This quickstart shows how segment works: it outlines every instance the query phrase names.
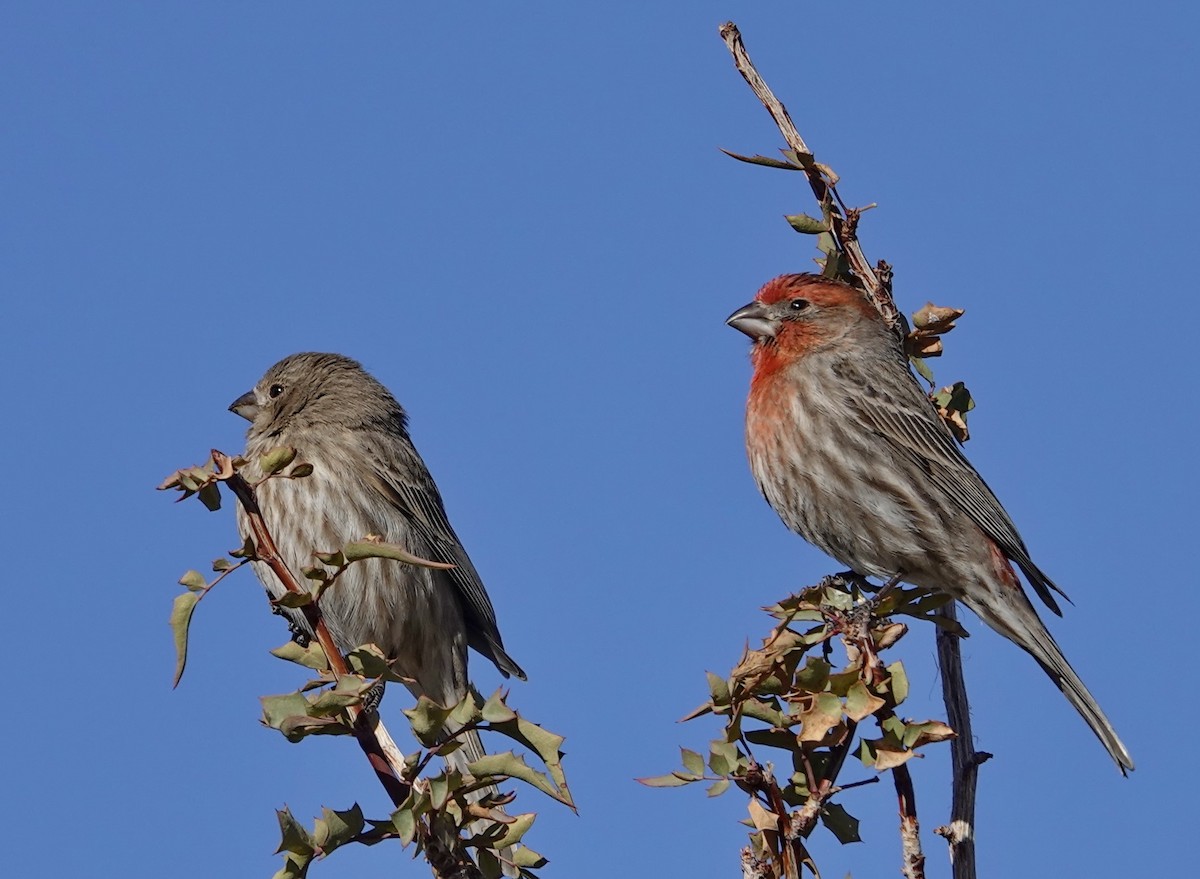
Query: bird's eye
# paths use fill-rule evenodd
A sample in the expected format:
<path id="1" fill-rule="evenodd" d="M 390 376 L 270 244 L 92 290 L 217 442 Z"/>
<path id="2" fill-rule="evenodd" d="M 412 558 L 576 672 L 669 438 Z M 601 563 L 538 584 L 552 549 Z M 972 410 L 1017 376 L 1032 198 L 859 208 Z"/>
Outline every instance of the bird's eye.
<path id="1" fill-rule="evenodd" d="M 802 298 L 795 298 L 790 303 L 790 309 L 794 312 L 805 310 L 810 305 L 809 301 Z"/>
<path id="2" fill-rule="evenodd" d="M 284 392 L 284 385 L 276 383 L 269 388 L 269 396 L 274 399 Z"/>

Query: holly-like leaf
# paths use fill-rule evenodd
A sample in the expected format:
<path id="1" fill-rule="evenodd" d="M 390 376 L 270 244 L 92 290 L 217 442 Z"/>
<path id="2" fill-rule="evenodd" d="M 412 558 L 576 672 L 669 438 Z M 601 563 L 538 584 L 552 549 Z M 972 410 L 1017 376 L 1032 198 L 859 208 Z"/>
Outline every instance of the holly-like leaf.
<path id="1" fill-rule="evenodd" d="M 821 693 L 812 698 L 808 708 L 800 712 L 802 727 L 799 737 L 801 742 L 817 742 L 824 738 L 830 729 L 840 722 L 843 712 L 843 702 L 831 693 Z"/>
<path id="2" fill-rule="evenodd" d="M 362 830 L 366 823 L 360 807 L 355 803 L 349 810 L 340 811 L 323 808 L 321 818 L 316 820 L 312 836 L 314 844 L 325 854 L 353 840 Z"/>
<path id="3" fill-rule="evenodd" d="M 199 488 L 198 495 L 199 499 L 209 511 L 218 511 L 221 507 L 221 496 L 219 486 L 216 482 L 211 482 Z"/>
<path id="4" fill-rule="evenodd" d="M 409 720 L 413 732 L 420 743 L 426 747 L 431 747 L 437 744 L 442 736 L 442 731 L 446 721 L 451 714 L 451 710 L 434 702 L 422 694 L 413 709 L 404 709 L 403 712 Z"/>
<path id="5" fill-rule="evenodd" d="M 835 836 L 843 844 L 862 842 L 859 833 L 859 820 L 850 815 L 840 804 L 832 803 L 826 803 L 820 813 L 820 820 Z"/>
<path id="6" fill-rule="evenodd" d="M 511 752 L 505 752 L 498 754 L 489 754 L 469 764 L 468 769 L 474 776 L 479 777 L 496 775 L 521 780 L 540 790 L 556 800 L 572 808 L 575 808 L 568 790 L 553 783 L 547 775 L 537 771 L 527 765 L 522 757 Z"/>
<path id="7" fill-rule="evenodd" d="M 864 683 L 860 680 L 853 685 L 848 692 L 845 704 L 845 713 L 852 721 L 859 722 L 870 716 L 885 705 L 885 701 L 869 691 Z"/>
<path id="8" fill-rule="evenodd" d="M 306 829 L 297 821 L 287 807 L 276 811 L 281 833 L 281 842 L 275 853 L 289 852 L 299 855 L 313 855 L 314 847 L 310 836 Z"/>

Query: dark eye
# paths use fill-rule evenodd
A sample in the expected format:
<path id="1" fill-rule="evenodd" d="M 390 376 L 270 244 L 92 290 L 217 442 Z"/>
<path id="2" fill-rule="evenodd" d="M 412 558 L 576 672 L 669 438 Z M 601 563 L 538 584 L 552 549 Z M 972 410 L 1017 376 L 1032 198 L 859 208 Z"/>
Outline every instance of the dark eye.
<path id="1" fill-rule="evenodd" d="M 269 396 L 274 399 L 284 392 L 284 385 L 276 383 L 269 388 Z"/>
<path id="2" fill-rule="evenodd" d="M 795 298 L 790 303 L 790 309 L 794 312 L 805 310 L 810 305 L 809 301 L 802 298 Z"/>

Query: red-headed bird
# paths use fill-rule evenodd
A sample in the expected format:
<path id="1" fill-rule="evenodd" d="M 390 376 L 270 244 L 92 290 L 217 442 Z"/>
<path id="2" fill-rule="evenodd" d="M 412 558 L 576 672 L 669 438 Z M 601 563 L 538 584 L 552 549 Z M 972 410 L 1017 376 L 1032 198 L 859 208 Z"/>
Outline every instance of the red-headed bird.
<path id="1" fill-rule="evenodd" d="M 1034 563 L 1007 512 L 965 457 L 911 372 L 898 338 L 856 288 L 817 275 L 784 275 L 765 284 L 752 302 L 733 313 L 726 323 L 751 337 L 753 374 L 747 407 L 746 440 L 750 466 L 762 494 L 789 528 L 860 575 L 893 578 L 954 596 L 992 628 L 1030 653 L 1086 721 L 1124 773 L 1134 765 L 1129 752 L 1036 613 L 1013 569 L 1014 561 L 1045 605 L 1061 616 L 1053 591 L 1064 594 Z"/>

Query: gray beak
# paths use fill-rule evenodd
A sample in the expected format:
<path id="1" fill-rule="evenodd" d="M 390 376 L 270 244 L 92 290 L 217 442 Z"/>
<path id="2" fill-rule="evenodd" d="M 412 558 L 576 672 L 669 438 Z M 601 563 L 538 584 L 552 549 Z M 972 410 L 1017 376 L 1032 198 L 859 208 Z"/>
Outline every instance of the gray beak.
<path id="1" fill-rule="evenodd" d="M 775 336 L 777 329 L 777 323 L 768 316 L 768 307 L 755 300 L 737 310 L 727 318 L 726 324 L 742 332 L 756 341 Z"/>
<path id="2" fill-rule="evenodd" d="M 259 413 L 260 409 L 258 405 L 253 390 L 244 394 L 238 398 L 228 407 L 230 411 L 244 418 L 248 421 L 253 422 Z"/>

